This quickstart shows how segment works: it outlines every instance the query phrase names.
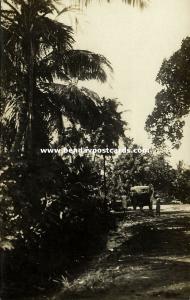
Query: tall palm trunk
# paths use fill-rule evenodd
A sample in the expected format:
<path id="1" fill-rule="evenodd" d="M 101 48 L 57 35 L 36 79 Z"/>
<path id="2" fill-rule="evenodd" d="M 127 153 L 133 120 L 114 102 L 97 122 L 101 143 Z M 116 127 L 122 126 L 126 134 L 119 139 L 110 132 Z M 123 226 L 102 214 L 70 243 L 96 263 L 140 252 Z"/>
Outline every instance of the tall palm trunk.
<path id="1" fill-rule="evenodd" d="M 0 27 L 0 98 L 2 102 L 3 94 L 2 80 L 3 78 L 3 54 L 4 50 L 3 35 L 2 27 Z M 3 140 L 2 133 L 3 131 L 1 127 L 0 129 L 0 154 L 2 154 L 4 150 L 3 143 L 4 145 Z M 0 104 L 0 117 L 2 117 L 2 104 Z M 0 20 L 1 18 L 1 9 L 2 11 L 1 0 L 0 2 Z"/>
<path id="2" fill-rule="evenodd" d="M 33 132 L 34 112 L 34 81 L 35 83 L 34 76 L 34 57 L 33 42 L 32 37 L 30 37 L 30 41 L 28 63 L 28 92 L 27 90 L 28 98 L 28 126 L 27 131 L 28 129 L 27 136 L 27 158 L 32 162 L 34 157 L 33 140 Z"/>

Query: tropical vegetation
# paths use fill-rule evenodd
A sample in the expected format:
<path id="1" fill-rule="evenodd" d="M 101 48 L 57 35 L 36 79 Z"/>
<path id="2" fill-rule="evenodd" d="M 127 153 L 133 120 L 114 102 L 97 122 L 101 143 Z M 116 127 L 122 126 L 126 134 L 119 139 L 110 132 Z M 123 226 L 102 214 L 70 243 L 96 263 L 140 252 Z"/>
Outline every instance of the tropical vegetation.
<path id="1" fill-rule="evenodd" d="M 22 295 L 53 287 L 61 282 L 61 275 L 70 278 L 83 267 L 83 263 L 105 246 L 107 233 L 115 224 L 115 220 L 111 214 L 108 204 L 123 192 L 127 194 L 130 186 L 136 184 L 146 184 L 149 180 L 158 189 L 169 195 L 178 197 L 182 186 L 184 200 L 188 201 L 189 181 L 189 171 L 181 161 L 176 172 L 162 154 L 157 155 L 149 154 L 143 156 L 132 152 L 115 157 L 109 154 L 83 155 L 78 153 L 61 155 L 57 154 L 42 154 L 40 148 L 78 148 L 82 147 L 97 148 L 116 148 L 123 144 L 132 150 L 136 147 L 132 139 L 126 137 L 127 122 L 123 120 L 120 105 L 116 99 L 100 98 L 98 94 L 84 86 L 86 80 L 95 80 L 105 83 L 109 73 L 113 71 L 111 64 L 107 58 L 100 54 L 84 49 L 75 49 L 73 28 L 60 22 L 57 17 L 72 9 L 52 0 L 3 0 L 1 6 L 0 47 L 0 69 L 1 117 L 0 121 L 1 157 L 0 184 L 1 188 L 0 203 L 0 247 L 2 255 L 1 266 L 2 287 L 0 296 L 13 297 Z M 137 0 L 125 0 L 128 4 L 144 7 L 147 1 Z M 77 0 L 74 4 L 88 5 L 91 0 Z M 187 102 L 186 94 L 181 102 Z M 152 122 L 149 116 L 147 128 Z M 164 138 L 164 134 L 162 130 L 159 135 Z M 175 94 L 174 85 L 170 90 Z M 186 52 L 187 40 L 184 48 Z"/>

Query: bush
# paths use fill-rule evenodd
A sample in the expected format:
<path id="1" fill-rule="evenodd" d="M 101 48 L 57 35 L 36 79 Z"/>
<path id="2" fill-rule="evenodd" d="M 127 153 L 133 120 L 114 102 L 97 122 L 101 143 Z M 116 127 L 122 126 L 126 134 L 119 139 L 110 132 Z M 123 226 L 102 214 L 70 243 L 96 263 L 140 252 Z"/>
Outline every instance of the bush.
<path id="1" fill-rule="evenodd" d="M 40 160 L 40 163 L 36 162 L 35 166 L 29 166 L 25 161 L 19 162 L 14 161 L 9 158 L 4 165 L 1 174 L 2 180 L 4 187 L 4 202 L 1 201 L 1 211 L 3 222 L 2 226 L 4 239 L 11 236 L 11 248 L 9 252 L 6 251 L 6 266 L 4 269 L 4 276 L 8 282 L 17 286 L 29 288 L 37 285 L 41 286 L 50 285 L 49 281 L 61 274 L 71 273 L 80 262 L 92 255 L 103 246 L 105 239 L 105 235 L 110 226 L 110 217 L 99 194 L 99 187 L 101 183 L 101 177 L 94 171 L 90 159 L 81 157 L 76 157 L 71 164 L 59 158 Z M 19 278 L 16 276 L 19 272 Z"/>

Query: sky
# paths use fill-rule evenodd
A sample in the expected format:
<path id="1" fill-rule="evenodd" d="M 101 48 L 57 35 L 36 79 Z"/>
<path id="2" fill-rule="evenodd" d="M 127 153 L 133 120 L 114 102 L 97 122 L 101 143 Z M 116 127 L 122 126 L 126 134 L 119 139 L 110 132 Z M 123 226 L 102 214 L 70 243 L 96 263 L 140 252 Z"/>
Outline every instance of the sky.
<path id="1" fill-rule="evenodd" d="M 120 1 L 113 0 L 110 5 L 104 1 L 94 1 L 80 12 L 74 12 L 75 16 L 77 15 L 79 21 L 75 36 L 75 48 L 84 49 L 92 51 L 106 56 L 110 61 L 114 70 L 113 74 L 109 76 L 107 84 L 101 84 L 91 80 L 82 84 L 95 91 L 101 96 L 113 98 L 117 98 L 122 105 L 119 110 L 127 111 L 123 114 L 123 118 L 129 123 L 130 130 L 128 134 L 134 138 L 135 142 L 143 146 L 144 148 L 151 147 L 151 140 L 144 128 L 147 116 L 152 112 L 155 100 L 155 96 L 162 87 L 155 81 L 159 69 L 164 58 L 169 58 L 174 52 L 180 48 L 182 39 L 190 35 L 190 0 L 151 0 L 147 8 L 143 10 L 126 5 Z M 190 130 L 190 116 L 186 120 L 186 125 L 184 129 L 184 136 L 180 149 L 171 151 L 172 155 L 171 160 L 172 164 L 176 164 L 178 160 L 183 160 L 188 165 L 190 165 L 190 157 L 189 153 L 190 145 L 190 139 L 188 138 Z M 69 21 L 74 23 L 74 19 L 71 12 Z"/>

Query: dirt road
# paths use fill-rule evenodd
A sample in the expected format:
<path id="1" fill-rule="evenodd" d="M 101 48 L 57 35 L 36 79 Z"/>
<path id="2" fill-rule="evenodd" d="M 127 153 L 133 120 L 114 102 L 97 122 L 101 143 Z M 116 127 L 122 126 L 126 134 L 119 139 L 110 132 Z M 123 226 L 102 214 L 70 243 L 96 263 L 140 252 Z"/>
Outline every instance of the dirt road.
<path id="1" fill-rule="evenodd" d="M 177 300 L 190 300 L 190 205 L 170 205 L 168 206 L 162 206 L 162 212 L 160 217 L 151 216 L 148 211 L 140 212 L 129 211 L 124 220 L 119 222 L 117 232 L 111 232 L 107 245 L 107 250 L 103 255 L 92 262 L 87 272 L 72 283 L 65 282 L 65 289 L 50 299 L 59 300 L 63 299 L 92 300 L 153 300 L 157 299 L 164 300 L 168 299 Z"/>

